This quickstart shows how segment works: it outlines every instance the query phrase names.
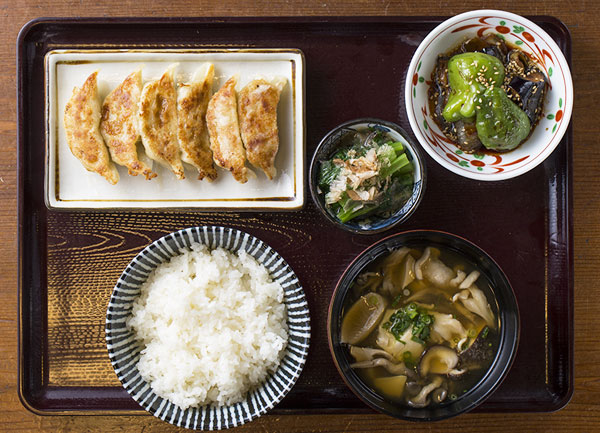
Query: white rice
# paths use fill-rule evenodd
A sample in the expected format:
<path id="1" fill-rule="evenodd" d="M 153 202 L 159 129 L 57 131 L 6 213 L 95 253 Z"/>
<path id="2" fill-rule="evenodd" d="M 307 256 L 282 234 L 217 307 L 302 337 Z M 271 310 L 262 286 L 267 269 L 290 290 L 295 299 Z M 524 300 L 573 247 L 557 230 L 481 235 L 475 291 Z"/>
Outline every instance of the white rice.
<path id="1" fill-rule="evenodd" d="M 138 366 L 141 375 L 151 386 L 155 393 L 182 408 L 211 404 L 229 405 L 243 400 L 248 391 L 262 382 L 279 364 L 288 339 L 283 289 L 279 283 L 273 282 L 266 268 L 243 250 L 237 255 L 221 248 L 210 251 L 205 245 L 198 244 L 155 269 L 144 284 L 140 295 L 133 305 L 132 315 L 126 324 L 145 345 Z"/>

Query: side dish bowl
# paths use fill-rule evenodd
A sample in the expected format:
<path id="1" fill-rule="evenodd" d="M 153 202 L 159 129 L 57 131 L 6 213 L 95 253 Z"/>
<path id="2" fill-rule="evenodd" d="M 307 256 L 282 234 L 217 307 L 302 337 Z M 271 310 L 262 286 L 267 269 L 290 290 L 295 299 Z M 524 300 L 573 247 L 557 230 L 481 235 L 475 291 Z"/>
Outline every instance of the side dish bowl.
<path id="1" fill-rule="evenodd" d="M 362 252 L 347 268 L 336 285 L 329 307 L 327 327 L 329 347 L 336 367 L 348 387 L 366 404 L 378 411 L 397 418 L 415 421 L 434 421 L 449 418 L 471 410 L 480 404 L 496 390 L 508 373 L 516 354 L 519 338 L 520 327 L 519 312 L 515 296 L 508 279 L 496 262 L 477 246 L 463 238 L 445 232 L 431 231 L 407 231 L 384 238 Z M 490 367 L 474 385 L 456 398 L 447 399 L 440 404 L 418 408 L 393 401 L 366 383 L 350 364 L 354 362 L 350 354 L 349 345 L 341 342 L 343 317 L 348 310 L 348 299 L 352 301 L 352 296 L 357 296 L 352 290 L 356 278 L 376 260 L 401 247 L 421 248 L 425 246 L 430 246 L 451 252 L 473 265 L 489 282 L 495 298 L 495 304 L 492 309 L 497 311 L 498 326 L 496 331 L 498 348 L 492 357 Z"/>
<path id="2" fill-rule="evenodd" d="M 543 162 L 559 144 L 567 130 L 572 112 L 574 92 L 569 65 L 561 50 L 550 36 L 536 24 L 525 18 L 508 12 L 493 10 L 478 10 L 460 14 L 445 21 L 430 32 L 414 53 L 406 75 L 405 100 L 407 115 L 412 129 L 418 141 L 426 152 L 443 167 L 461 176 L 477 180 L 492 181 L 507 179 L 524 174 Z M 541 119 L 527 140 L 514 150 L 504 153 L 479 152 L 467 153 L 462 151 L 444 135 L 432 117 L 429 106 L 427 93 L 432 79 L 431 75 L 438 56 L 454 48 L 464 40 L 477 36 L 481 37 L 493 34 L 524 51 L 540 68 L 549 81 L 549 89 L 546 95 Z"/>
<path id="3" fill-rule="evenodd" d="M 310 165 L 309 180 L 311 195 L 316 206 L 326 219 L 340 228 L 359 234 L 374 234 L 387 230 L 409 218 L 418 207 L 424 195 L 426 180 L 426 169 L 423 157 L 417 147 L 401 127 L 391 122 L 372 118 L 362 118 L 345 122 L 327 133 L 316 148 Z M 338 218 L 328 211 L 325 201 L 325 195 L 319 187 L 319 172 L 322 163 L 331 158 L 339 150 L 345 147 L 345 140 L 349 134 L 355 133 L 357 131 L 380 131 L 392 140 L 401 144 L 402 149 L 413 168 L 412 173 L 413 186 L 406 201 L 384 217 L 374 216 L 369 216 L 367 220 L 358 218 L 342 223 Z"/>
<path id="4" fill-rule="evenodd" d="M 127 267 L 116 284 L 109 303 L 106 320 L 106 338 L 109 357 L 119 379 L 132 398 L 151 414 L 174 425 L 197 430 L 218 430 L 241 425 L 262 415 L 279 403 L 291 389 L 300 375 L 307 357 L 310 338 L 310 321 L 308 307 L 303 289 L 293 271 L 281 256 L 270 247 L 257 238 L 239 230 L 223 227 L 205 226 L 180 230 L 156 240 L 137 255 Z M 227 406 L 214 405 L 182 409 L 168 400 L 158 396 L 140 374 L 138 364 L 143 347 L 127 324 L 127 320 L 132 314 L 132 304 L 140 294 L 141 287 L 153 270 L 162 263 L 180 254 L 180 250 L 197 243 L 203 244 L 212 249 L 220 247 L 233 252 L 244 250 L 260 264 L 264 265 L 274 281 L 278 282 L 284 290 L 284 302 L 287 312 L 288 342 L 278 367 L 263 383 L 248 392 L 241 402 Z"/>

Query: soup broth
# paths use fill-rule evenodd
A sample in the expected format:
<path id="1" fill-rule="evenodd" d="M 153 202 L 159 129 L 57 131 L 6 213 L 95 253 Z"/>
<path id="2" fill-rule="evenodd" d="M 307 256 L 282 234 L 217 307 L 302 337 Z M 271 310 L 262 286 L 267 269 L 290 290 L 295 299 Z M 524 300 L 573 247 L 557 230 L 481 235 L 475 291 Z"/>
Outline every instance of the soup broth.
<path id="1" fill-rule="evenodd" d="M 491 365 L 498 347 L 499 324 L 497 304 L 489 280 L 470 262 L 451 250 L 440 250 L 430 245 L 420 248 L 400 248 L 384 255 L 367 267 L 355 280 L 346 298 L 342 314 L 341 342 L 347 345 L 350 364 L 360 378 L 380 395 L 390 400 L 416 408 L 450 403 L 465 394 L 481 380 Z"/>

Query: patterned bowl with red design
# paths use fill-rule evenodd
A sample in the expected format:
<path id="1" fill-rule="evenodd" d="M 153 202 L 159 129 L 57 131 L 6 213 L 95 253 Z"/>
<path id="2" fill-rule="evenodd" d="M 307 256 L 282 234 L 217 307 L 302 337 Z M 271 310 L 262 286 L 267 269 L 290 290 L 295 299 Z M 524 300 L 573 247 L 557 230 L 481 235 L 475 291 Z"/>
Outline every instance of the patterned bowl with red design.
<path id="1" fill-rule="evenodd" d="M 414 54 L 407 73 L 405 100 L 407 115 L 412 129 L 420 144 L 431 157 L 447 169 L 459 175 L 476 180 L 491 181 L 508 179 L 524 174 L 544 161 L 560 143 L 568 127 L 572 112 L 574 91 L 569 66 L 561 50 L 547 33 L 533 22 L 513 13 L 494 10 L 477 10 L 458 15 L 443 22 L 428 34 Z M 433 69 L 438 55 L 449 51 L 468 38 L 485 35 L 493 33 L 521 49 L 539 65 L 549 81 L 549 88 L 545 99 L 543 116 L 528 139 L 516 149 L 505 153 L 481 152 L 465 153 L 444 135 L 433 119 L 429 109 L 427 94 Z"/>

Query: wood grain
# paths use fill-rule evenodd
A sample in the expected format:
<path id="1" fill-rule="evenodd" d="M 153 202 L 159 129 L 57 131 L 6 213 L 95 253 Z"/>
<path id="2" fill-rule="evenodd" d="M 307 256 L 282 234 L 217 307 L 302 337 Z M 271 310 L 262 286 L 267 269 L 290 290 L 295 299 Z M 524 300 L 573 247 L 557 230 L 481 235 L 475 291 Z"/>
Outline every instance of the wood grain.
<path id="1" fill-rule="evenodd" d="M 600 51 L 600 19 L 595 1 L 564 1 L 528 2 L 508 1 L 503 3 L 502 8 L 524 15 L 550 15 L 558 17 L 570 28 L 573 40 L 573 67 L 576 97 L 573 123 L 574 137 L 575 303 L 575 391 L 571 404 L 555 414 L 470 414 L 434 425 L 405 423 L 380 415 L 345 415 L 265 416 L 237 430 L 243 431 L 302 432 L 312 431 L 349 432 L 380 431 L 445 431 L 490 432 L 499 430 L 592 432 L 600 430 L 600 350 L 597 343 L 600 324 L 600 283 L 598 277 L 600 258 L 600 165 L 599 128 L 597 102 L 600 98 L 600 84 L 596 68 Z M 266 1 L 246 2 L 239 0 L 223 2 L 192 1 L 146 2 L 110 0 L 106 2 L 29 0 L 18 2 L 0 0 L 0 43 L 3 54 L 0 58 L 0 140 L 0 240 L 7 248 L 0 266 L 0 429 L 5 432 L 60 431 L 168 432 L 180 430 L 150 416 L 118 417 L 96 416 L 92 417 L 72 416 L 40 417 L 29 412 L 19 402 L 17 391 L 17 300 L 16 137 L 15 42 L 19 29 L 29 20 L 39 16 L 181 16 L 280 15 L 452 15 L 470 9 L 500 6 L 496 1 L 438 1 L 432 0 L 380 1 L 305 1 L 296 3 L 285 1 Z M 107 294 L 90 292 L 89 304 L 69 305 L 55 311 L 57 320 L 72 312 L 79 314 Z M 104 288 L 116 273 L 109 266 L 97 275 Z M 100 331 L 87 329 L 79 338 L 78 345 L 97 338 Z M 106 380 L 110 370 L 95 372 L 91 380 Z M 52 244 L 48 253 L 61 245 L 59 236 Z M 74 360 L 66 371 L 76 366 Z M 104 314 L 98 307 L 96 314 Z"/>

